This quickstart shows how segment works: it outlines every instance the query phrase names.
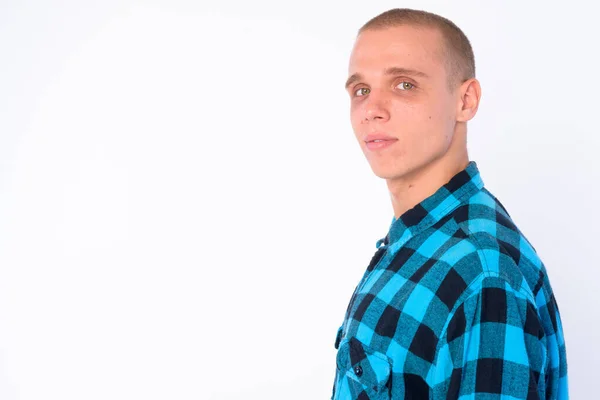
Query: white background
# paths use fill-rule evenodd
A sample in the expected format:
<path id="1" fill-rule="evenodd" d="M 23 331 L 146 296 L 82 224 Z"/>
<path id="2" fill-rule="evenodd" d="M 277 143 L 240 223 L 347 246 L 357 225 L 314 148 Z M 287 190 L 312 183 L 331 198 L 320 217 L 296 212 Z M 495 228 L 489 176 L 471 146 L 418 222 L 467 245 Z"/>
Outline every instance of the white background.
<path id="1" fill-rule="evenodd" d="M 373 175 L 356 142 L 349 123 L 349 100 L 343 88 L 355 32 L 366 20 L 392 7 L 407 6 L 443 14 L 461 26 L 473 44 L 483 95 L 479 113 L 469 125 L 469 156 L 477 162 L 486 186 L 502 201 L 547 266 L 565 324 L 572 399 L 585 399 L 597 392 L 599 308 L 598 303 L 599 177 L 598 101 L 599 77 L 597 8 L 586 1 L 547 2 L 404 1 L 218 2 L 192 1 L 0 1 L 0 399 L 326 399 L 331 395 L 335 365 L 334 338 L 352 292 L 393 215 L 385 182 Z"/>

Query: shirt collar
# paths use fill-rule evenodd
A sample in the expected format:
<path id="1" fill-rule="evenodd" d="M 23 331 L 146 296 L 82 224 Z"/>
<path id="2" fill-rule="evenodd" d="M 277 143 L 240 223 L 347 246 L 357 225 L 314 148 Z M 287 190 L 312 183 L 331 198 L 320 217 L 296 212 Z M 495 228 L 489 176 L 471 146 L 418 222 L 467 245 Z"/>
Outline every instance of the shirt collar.
<path id="1" fill-rule="evenodd" d="M 400 247 L 412 237 L 433 225 L 451 212 L 483 188 L 484 184 L 480 175 L 476 162 L 470 161 L 466 167 L 455 175 L 432 195 L 423 200 L 412 208 L 408 210 L 397 219 L 393 217 L 386 237 L 377 241 L 376 247 L 379 248 L 383 244 L 389 244 L 395 247 Z"/>

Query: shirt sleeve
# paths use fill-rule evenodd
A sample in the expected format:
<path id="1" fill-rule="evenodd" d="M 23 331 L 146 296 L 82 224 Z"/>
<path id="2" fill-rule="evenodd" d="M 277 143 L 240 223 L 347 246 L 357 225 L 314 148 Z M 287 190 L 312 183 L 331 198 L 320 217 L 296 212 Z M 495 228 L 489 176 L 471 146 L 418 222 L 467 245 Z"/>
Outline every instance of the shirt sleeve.
<path id="1" fill-rule="evenodd" d="M 484 277 L 481 282 L 451 314 L 440 339 L 435 362 L 429 377 L 433 387 L 433 399 L 496 399 L 500 400 L 511 399 L 535 400 L 545 398 L 543 373 L 547 358 L 544 342 L 544 331 L 536 307 L 526 296 L 516 291 L 503 279 L 496 277 Z"/>

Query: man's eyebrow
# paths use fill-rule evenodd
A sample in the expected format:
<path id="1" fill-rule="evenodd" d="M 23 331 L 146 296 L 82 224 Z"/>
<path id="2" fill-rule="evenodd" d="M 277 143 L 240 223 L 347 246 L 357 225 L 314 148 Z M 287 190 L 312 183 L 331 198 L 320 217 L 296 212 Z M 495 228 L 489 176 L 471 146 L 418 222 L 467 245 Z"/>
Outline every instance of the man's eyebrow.
<path id="1" fill-rule="evenodd" d="M 429 76 L 425 73 L 417 70 L 407 68 L 397 67 L 391 67 L 384 70 L 384 74 L 387 75 L 410 75 L 419 77 L 423 77 L 425 78 Z"/>
<path id="2" fill-rule="evenodd" d="M 384 70 L 384 75 L 406 75 L 418 77 L 426 78 L 429 76 L 425 73 L 417 70 L 407 68 L 399 67 L 389 67 Z M 362 79 L 362 75 L 359 73 L 355 73 L 350 76 L 347 80 L 345 84 L 346 89 L 355 82 Z"/>

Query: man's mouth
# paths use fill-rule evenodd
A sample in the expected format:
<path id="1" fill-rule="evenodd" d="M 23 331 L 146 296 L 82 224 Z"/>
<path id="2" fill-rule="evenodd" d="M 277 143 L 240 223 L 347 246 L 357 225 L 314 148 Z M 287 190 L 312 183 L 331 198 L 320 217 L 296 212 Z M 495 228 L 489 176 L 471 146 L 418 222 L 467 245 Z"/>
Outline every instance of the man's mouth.
<path id="1" fill-rule="evenodd" d="M 386 148 L 393 145 L 397 140 L 398 139 L 383 140 L 385 139 L 377 139 L 370 141 L 366 142 L 366 147 L 370 150 L 378 150 Z"/>

